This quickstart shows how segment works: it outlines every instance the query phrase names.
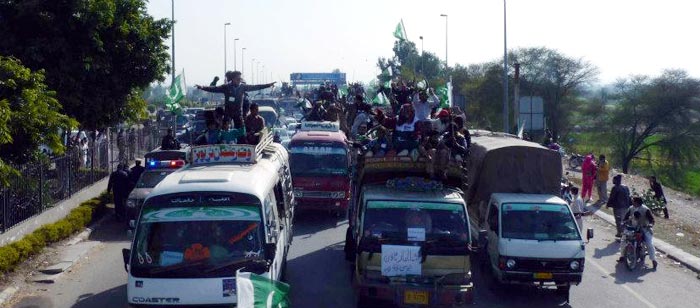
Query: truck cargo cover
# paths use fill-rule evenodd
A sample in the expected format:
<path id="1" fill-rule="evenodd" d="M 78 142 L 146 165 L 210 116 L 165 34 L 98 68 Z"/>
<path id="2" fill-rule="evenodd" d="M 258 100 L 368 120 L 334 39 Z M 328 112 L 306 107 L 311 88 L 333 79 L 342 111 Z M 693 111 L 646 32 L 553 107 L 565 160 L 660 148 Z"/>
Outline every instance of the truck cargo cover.
<path id="1" fill-rule="evenodd" d="M 467 201 L 470 206 L 475 206 L 483 202 L 487 202 L 492 193 L 518 193 L 559 195 L 562 172 L 561 156 L 558 152 L 550 150 L 538 144 L 507 136 L 476 133 L 472 138 L 472 142 L 469 166 L 470 174 Z"/>

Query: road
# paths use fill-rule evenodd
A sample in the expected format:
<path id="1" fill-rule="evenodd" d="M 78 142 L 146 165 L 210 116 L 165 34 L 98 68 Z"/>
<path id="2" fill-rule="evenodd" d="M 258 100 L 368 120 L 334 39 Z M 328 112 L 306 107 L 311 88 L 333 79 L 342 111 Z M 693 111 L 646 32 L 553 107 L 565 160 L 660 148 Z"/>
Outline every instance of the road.
<path id="1" fill-rule="evenodd" d="M 583 283 L 572 288 L 570 307 L 700 307 L 697 295 L 700 290 L 700 282 L 696 274 L 665 258 L 660 258 L 659 270 L 642 269 L 632 272 L 616 262 L 618 246 L 613 237 L 612 227 L 595 217 L 587 217 L 586 226 L 595 228 L 596 236 L 586 248 L 587 254 Z M 287 277 L 291 286 L 291 301 L 293 307 L 326 307 L 339 308 L 354 307 L 354 294 L 350 287 L 349 265 L 344 261 L 342 248 L 347 221 L 339 221 L 322 213 L 298 213 L 295 225 L 295 234 L 288 261 Z M 122 227 L 114 222 L 108 222 L 94 232 L 89 239 L 103 242 L 87 258 L 63 276 L 54 284 L 33 284 L 22 290 L 13 308 L 86 308 L 90 307 L 109 308 L 126 307 L 126 278 L 121 257 L 121 249 L 129 246 Z M 475 267 L 474 272 L 476 290 L 474 307 L 558 307 L 561 301 L 549 290 L 536 290 L 525 288 L 517 288 L 498 293 L 488 288 L 483 274 Z"/>

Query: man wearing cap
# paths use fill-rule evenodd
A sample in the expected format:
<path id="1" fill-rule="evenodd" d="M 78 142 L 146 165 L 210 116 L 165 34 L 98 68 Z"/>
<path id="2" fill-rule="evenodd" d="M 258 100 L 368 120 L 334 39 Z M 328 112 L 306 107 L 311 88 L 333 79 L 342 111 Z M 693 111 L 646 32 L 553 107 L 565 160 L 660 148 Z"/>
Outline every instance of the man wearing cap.
<path id="1" fill-rule="evenodd" d="M 274 86 L 275 82 L 267 84 L 257 85 L 252 85 L 242 84 L 241 72 L 237 71 L 230 71 L 225 74 L 227 82 L 219 86 L 204 86 L 196 85 L 196 88 L 207 92 L 218 93 L 223 93 L 225 100 L 225 108 L 226 114 L 234 120 L 234 128 L 239 129 L 244 126 L 243 119 L 244 118 L 243 109 L 244 96 L 247 91 L 256 91 L 268 88 Z"/>
<path id="2" fill-rule="evenodd" d="M 436 119 L 432 120 L 432 126 L 433 130 L 440 134 L 444 133 L 451 121 L 450 120 L 450 114 L 449 110 L 445 109 L 442 109 L 438 114 Z"/>

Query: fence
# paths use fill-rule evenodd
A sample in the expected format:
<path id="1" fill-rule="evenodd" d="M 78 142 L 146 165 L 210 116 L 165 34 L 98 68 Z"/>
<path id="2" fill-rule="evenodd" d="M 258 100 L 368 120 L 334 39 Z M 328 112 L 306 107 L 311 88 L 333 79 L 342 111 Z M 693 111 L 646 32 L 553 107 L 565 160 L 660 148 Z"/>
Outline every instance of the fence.
<path id="1" fill-rule="evenodd" d="M 132 163 L 135 158 L 142 157 L 146 153 L 159 145 L 160 134 L 157 128 L 141 126 L 121 129 L 107 129 L 102 133 L 98 133 L 94 140 L 78 143 L 67 147 L 65 155 L 58 157 L 53 157 L 20 166 L 14 166 L 20 175 L 9 179 L 10 184 L 6 187 L 0 189 L 0 232 L 4 232 L 8 229 L 28 219 L 49 209 L 59 202 L 69 198 L 80 190 L 107 177 L 116 168 L 119 163 Z"/>

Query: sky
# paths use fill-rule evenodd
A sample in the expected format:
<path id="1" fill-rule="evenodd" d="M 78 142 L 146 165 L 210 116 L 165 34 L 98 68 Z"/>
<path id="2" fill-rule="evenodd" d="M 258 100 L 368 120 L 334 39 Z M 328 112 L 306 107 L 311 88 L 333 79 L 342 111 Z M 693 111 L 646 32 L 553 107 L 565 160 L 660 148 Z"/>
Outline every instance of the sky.
<path id="1" fill-rule="evenodd" d="M 234 38 L 240 38 L 236 43 L 235 69 L 242 70 L 247 83 L 257 83 L 289 80 L 289 74 L 295 72 L 330 72 L 336 68 L 347 74 L 348 81 L 369 81 L 380 73 L 376 65 L 378 57 L 391 57 L 396 24 L 403 20 L 408 38 L 420 48 L 419 36 L 424 36 L 424 49 L 445 58 L 445 18 L 440 14 L 448 14 L 448 64 L 474 64 L 503 58 L 503 0 L 433 0 L 429 1 L 397 0 L 354 0 L 350 1 L 324 0 L 175 0 L 175 65 L 178 72 L 184 70 L 187 84 L 209 84 L 214 76 L 222 77 L 224 70 L 224 23 L 231 22 L 226 28 L 227 42 L 227 70 L 234 70 Z M 542 46 L 557 50 L 568 56 L 587 60 L 599 68 L 598 84 L 610 83 L 622 77 L 638 74 L 656 76 L 669 67 L 684 69 L 695 77 L 700 77 L 700 38 L 697 34 L 700 29 L 700 0 L 508 0 L 507 5 L 507 44 L 509 49 Z M 157 18 L 171 18 L 171 0 L 149 0 L 147 12 Z M 261 63 L 253 65 L 252 58 Z"/>

